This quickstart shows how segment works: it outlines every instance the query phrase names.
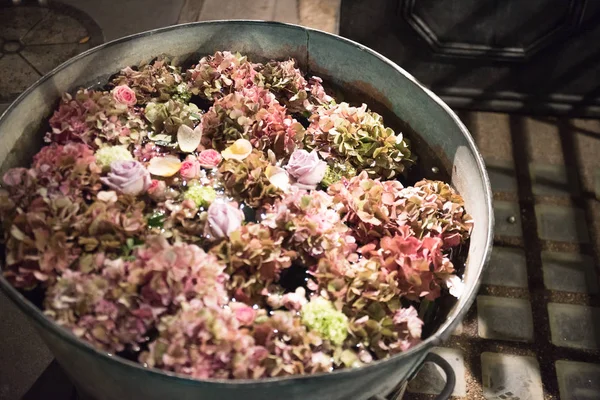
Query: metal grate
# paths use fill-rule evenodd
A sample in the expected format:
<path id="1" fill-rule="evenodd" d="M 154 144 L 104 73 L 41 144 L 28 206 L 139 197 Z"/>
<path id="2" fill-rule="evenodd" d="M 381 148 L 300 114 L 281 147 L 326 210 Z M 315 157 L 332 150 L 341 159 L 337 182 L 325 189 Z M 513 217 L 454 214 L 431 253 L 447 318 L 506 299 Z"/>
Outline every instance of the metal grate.
<path id="1" fill-rule="evenodd" d="M 600 363 L 600 327 L 600 298 L 598 287 L 600 204 L 598 200 L 600 161 L 593 153 L 600 154 L 600 121 L 557 119 L 486 113 L 461 113 L 461 118 L 471 130 L 482 151 L 490 173 L 497 217 L 493 256 L 476 303 L 466 316 L 461 332 L 450 339 L 439 352 L 444 357 L 458 365 L 456 398 L 464 399 L 559 400 L 600 398 Z M 404 400 L 431 399 L 442 374 L 433 367 L 422 370 L 409 385 Z"/>

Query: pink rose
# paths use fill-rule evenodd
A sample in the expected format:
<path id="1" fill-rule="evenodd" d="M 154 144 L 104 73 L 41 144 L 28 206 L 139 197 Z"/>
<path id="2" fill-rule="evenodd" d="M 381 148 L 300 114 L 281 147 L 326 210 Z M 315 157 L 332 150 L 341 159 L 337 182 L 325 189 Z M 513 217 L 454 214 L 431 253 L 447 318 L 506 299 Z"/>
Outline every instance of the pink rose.
<path id="1" fill-rule="evenodd" d="M 186 179 L 193 179 L 199 176 L 200 169 L 200 165 L 197 160 L 193 159 L 193 157 L 188 157 L 181 165 L 179 172 L 181 176 Z"/>
<path id="2" fill-rule="evenodd" d="M 296 181 L 295 185 L 300 188 L 309 190 L 311 189 L 315 189 L 318 183 L 320 183 L 324 176 L 326 171 L 327 164 L 318 158 L 318 154 L 314 151 L 310 153 L 302 149 L 297 149 L 292 154 L 288 163 L 285 168 L 291 177 L 293 177 Z"/>
<path id="3" fill-rule="evenodd" d="M 197 158 L 199 163 L 201 167 L 209 169 L 217 167 L 221 161 L 222 157 L 220 153 L 212 149 L 210 149 L 201 151 Z"/>
<path id="4" fill-rule="evenodd" d="M 256 316 L 256 311 L 251 307 L 243 303 L 230 303 L 230 307 L 234 312 L 236 318 L 240 323 L 240 324 L 244 326 L 248 326 L 252 324 Z"/>
<path id="5" fill-rule="evenodd" d="M 166 184 L 164 181 L 153 179 L 151 182 L 147 192 L 152 198 L 156 200 L 160 200 L 164 198 L 166 193 Z"/>
<path id="6" fill-rule="evenodd" d="M 151 184 L 151 179 L 150 174 L 140 162 L 132 160 L 133 161 L 116 161 L 111 164 L 111 170 L 107 177 L 100 178 L 102 182 L 111 188 L 127 195 L 137 195 L 147 191 Z"/>
<path id="7" fill-rule="evenodd" d="M 114 88 L 112 92 L 114 98 L 116 102 L 127 105 L 128 106 L 132 106 L 136 104 L 137 100 L 135 92 L 130 88 L 126 85 L 121 85 Z"/>
<path id="8" fill-rule="evenodd" d="M 219 201 L 215 201 L 209 206 L 206 226 L 204 234 L 211 235 L 216 238 L 224 238 L 229 236 L 233 232 L 240 228 L 244 219 L 244 213 L 231 203 L 226 203 Z"/>

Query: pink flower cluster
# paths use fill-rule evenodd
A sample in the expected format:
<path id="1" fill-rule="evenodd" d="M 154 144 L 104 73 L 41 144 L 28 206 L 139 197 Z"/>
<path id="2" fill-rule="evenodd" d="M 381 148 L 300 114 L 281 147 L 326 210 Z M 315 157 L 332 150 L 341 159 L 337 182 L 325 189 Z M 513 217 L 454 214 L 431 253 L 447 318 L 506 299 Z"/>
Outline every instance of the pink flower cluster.
<path id="1" fill-rule="evenodd" d="M 136 102 L 134 93 L 127 86 L 119 86 L 113 93 L 83 89 L 78 91 L 74 97 L 67 93 L 63 97 L 58 109 L 49 120 L 51 131 L 46 134 L 46 141 L 63 144 L 71 141 L 82 142 L 89 146 L 96 148 L 104 144 L 135 144 L 140 143 L 146 133 L 146 125 L 138 110 L 133 106 Z"/>
<path id="2" fill-rule="evenodd" d="M 244 56 L 225 51 L 206 56 L 185 73 L 162 57 L 144 66 L 123 68 L 104 90 L 80 89 L 75 95 L 65 94 L 50 121 L 51 132 L 29 168 L 12 168 L 3 175 L 0 190 L 0 220 L 4 229 L 5 278 L 22 291 L 36 289 L 44 295 L 43 310 L 57 323 L 105 352 L 134 354 L 142 364 L 198 378 L 247 379 L 323 372 L 359 366 L 409 349 L 421 341 L 427 304 L 443 295 L 461 296 L 461 266 L 452 256 L 467 244 L 473 224 L 458 193 L 445 182 L 424 180 L 406 188 L 398 180 L 415 161 L 406 138 L 384 125 L 382 117 L 366 108 L 337 102 L 325 92 L 320 77 L 305 77 L 293 60 L 254 64 Z"/>
<path id="3" fill-rule="evenodd" d="M 278 103 L 274 95 L 270 92 L 257 86 L 252 86 L 232 93 L 216 101 L 209 111 L 202 116 L 203 132 L 203 143 L 216 149 L 222 149 L 240 138 L 249 139 L 253 146 L 262 150 L 270 149 L 277 155 L 282 157 L 291 154 L 303 137 L 304 127 L 287 113 L 286 109 Z"/>

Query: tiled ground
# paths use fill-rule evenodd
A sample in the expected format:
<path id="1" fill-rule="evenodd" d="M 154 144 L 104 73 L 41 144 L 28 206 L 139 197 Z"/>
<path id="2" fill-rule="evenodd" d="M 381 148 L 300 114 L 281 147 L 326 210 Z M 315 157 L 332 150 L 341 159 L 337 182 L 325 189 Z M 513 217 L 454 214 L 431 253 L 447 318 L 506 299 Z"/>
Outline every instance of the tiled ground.
<path id="1" fill-rule="evenodd" d="M 556 119 L 478 112 L 461 112 L 460 116 L 471 130 L 487 163 L 494 192 L 496 223 L 495 248 L 476 303 L 448 343 L 435 351 L 451 363 L 457 373 L 457 385 L 454 394 L 457 399 L 565 400 L 600 399 L 600 303 L 598 276 L 600 235 L 600 120 Z M 23 6 L 11 17 L 0 7 L 0 44 L 4 54 L 0 59 L 0 98 L 0 103 L 15 95 L 52 67 L 104 37 L 110 39 L 139 31 L 180 22 L 228 18 L 270 19 L 303 24 L 336 32 L 339 0 L 256 0 L 251 4 L 229 0 L 178 0 L 169 3 L 157 0 L 135 0 L 124 2 L 122 8 L 110 7 L 109 0 L 63 0 L 86 12 L 76 17 L 65 8 L 34 10 L 27 16 Z M 1 307 L 0 330 L 4 338 L 0 352 L 4 357 L 0 363 L 0 399 L 18 398 L 49 361 L 48 355 L 34 359 L 26 351 L 42 346 L 16 311 Z M 431 399 L 443 386 L 443 372 L 428 364 L 410 384 L 405 399 Z M 72 387 L 49 395 L 47 382 L 66 382 L 58 369 L 50 369 L 25 399 L 69 398 Z M 7 39 L 21 37 L 24 46 L 15 53 Z M 127 18 L 144 4 L 149 11 L 134 19 Z M 12 72 L 15 63 L 2 67 L 7 58 L 25 67 L 18 72 Z M 19 368 L 4 368 L 8 356 Z M 4 348 L 18 348 L 17 352 L 5 353 Z"/>
<path id="2" fill-rule="evenodd" d="M 496 222 L 495 247 L 476 303 L 463 322 L 462 333 L 453 336 L 438 353 L 454 364 L 464 362 L 457 370 L 457 380 L 466 382 L 466 394 L 455 392 L 456 399 L 518 400 L 600 399 L 600 298 L 598 294 L 598 258 L 600 247 L 600 187 L 598 175 L 600 170 L 600 121 L 543 118 L 491 113 L 459 112 L 461 117 L 470 129 L 487 163 L 494 193 Z M 423 369 L 409 386 L 405 399 L 431 399 L 431 387 L 440 388 L 441 373 L 431 366 Z"/>

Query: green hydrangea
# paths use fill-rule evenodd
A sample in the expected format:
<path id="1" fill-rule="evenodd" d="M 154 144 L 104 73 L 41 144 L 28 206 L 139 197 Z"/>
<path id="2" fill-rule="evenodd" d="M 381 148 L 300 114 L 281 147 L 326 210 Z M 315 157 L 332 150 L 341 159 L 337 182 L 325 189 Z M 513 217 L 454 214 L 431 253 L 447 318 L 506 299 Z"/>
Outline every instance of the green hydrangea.
<path id="1" fill-rule="evenodd" d="M 133 160 L 133 157 L 129 150 L 124 146 L 106 146 L 98 150 L 95 155 L 97 164 L 102 168 L 109 167 L 113 162 L 118 161 L 124 161 Z"/>
<path id="2" fill-rule="evenodd" d="M 154 135 L 150 138 L 160 138 L 160 140 L 169 140 L 165 136 L 175 135 L 180 125 L 185 124 L 193 128 L 201 118 L 201 112 L 197 106 L 192 103 L 186 104 L 181 101 L 172 99 L 163 103 L 152 102 L 147 104 L 144 113 L 145 117 L 152 125 Z"/>
<path id="3" fill-rule="evenodd" d="M 344 177 L 349 179 L 355 176 L 357 171 L 353 166 L 346 162 L 347 163 L 336 163 L 332 165 L 328 165 L 323 179 L 321 183 L 323 186 L 328 187 L 339 181 Z"/>
<path id="4" fill-rule="evenodd" d="M 348 318 L 344 313 L 337 311 L 331 302 L 321 297 L 316 297 L 302 307 L 302 323 L 310 329 L 319 333 L 324 338 L 329 340 L 334 344 L 341 345 L 347 337 L 348 331 Z"/>
<path id="5" fill-rule="evenodd" d="M 188 189 L 184 194 L 184 199 L 188 199 L 193 200 L 198 207 L 208 207 L 216 198 L 216 191 L 212 187 L 208 186 L 196 185 L 191 185 Z"/>
<path id="6" fill-rule="evenodd" d="M 359 108 L 350 106 L 347 102 L 338 104 L 319 107 L 310 117 L 311 125 L 307 128 L 305 136 L 305 147 L 309 150 L 326 151 L 334 157 L 348 162 L 360 172 L 365 171 L 372 177 L 387 179 L 392 179 L 403 173 L 406 168 L 414 164 L 415 159 L 410 150 L 408 140 L 400 133 L 396 133 L 390 128 L 383 125 L 383 118 L 378 114 L 368 110 L 365 104 Z"/>

